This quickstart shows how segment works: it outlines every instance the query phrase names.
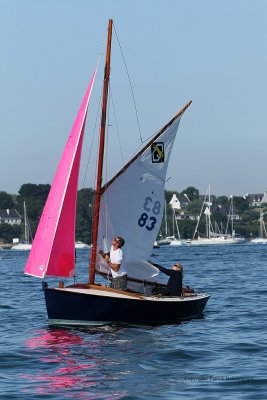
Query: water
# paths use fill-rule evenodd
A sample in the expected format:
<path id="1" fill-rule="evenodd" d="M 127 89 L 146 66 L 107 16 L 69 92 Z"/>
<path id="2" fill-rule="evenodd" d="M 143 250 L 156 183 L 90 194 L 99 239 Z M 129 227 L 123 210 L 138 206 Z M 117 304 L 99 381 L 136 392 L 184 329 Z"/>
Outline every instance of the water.
<path id="1" fill-rule="evenodd" d="M 40 281 L 22 274 L 27 256 L 27 252 L 0 251 L 0 268 L 1 280 L 0 303 L 0 399 L 11 399 L 158 399 L 262 399 L 266 398 L 267 388 L 266 360 L 267 356 L 267 316 L 266 309 L 267 287 L 267 246 L 244 244 L 238 245 L 164 248 L 153 250 L 157 262 L 169 267 L 173 261 L 183 262 L 185 275 L 184 283 L 207 292 L 211 295 L 203 317 L 175 325 L 152 327 L 111 326 L 96 330 L 51 328 L 47 325 L 45 305 Z M 86 273 L 87 251 L 78 251 L 78 273 Z"/>

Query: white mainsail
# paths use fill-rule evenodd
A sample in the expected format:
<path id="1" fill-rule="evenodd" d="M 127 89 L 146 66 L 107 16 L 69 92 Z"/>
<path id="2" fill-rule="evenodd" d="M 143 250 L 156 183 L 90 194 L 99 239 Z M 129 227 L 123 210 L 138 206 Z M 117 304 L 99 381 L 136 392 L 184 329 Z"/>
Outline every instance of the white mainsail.
<path id="1" fill-rule="evenodd" d="M 98 238 L 98 248 L 108 252 L 110 247 L 112 238 L 119 235 L 125 239 L 125 245 L 123 249 L 125 262 L 129 276 L 141 279 L 146 279 L 150 278 L 158 273 L 158 269 L 145 262 L 150 256 L 155 241 L 162 221 L 164 206 L 164 195 L 166 175 L 168 165 L 171 152 L 179 124 L 181 116 L 180 114 L 160 135 L 156 135 L 153 141 L 140 152 L 138 157 L 129 165 L 108 185 L 101 198 Z M 100 265 L 104 267 L 103 261 L 98 260 L 98 270 Z"/>

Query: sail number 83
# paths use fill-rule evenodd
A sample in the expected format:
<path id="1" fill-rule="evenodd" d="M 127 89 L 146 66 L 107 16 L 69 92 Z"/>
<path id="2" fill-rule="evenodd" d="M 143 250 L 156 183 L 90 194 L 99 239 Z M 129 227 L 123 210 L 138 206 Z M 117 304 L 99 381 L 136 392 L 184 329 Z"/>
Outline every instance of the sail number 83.
<path id="1" fill-rule="evenodd" d="M 147 230 L 152 231 L 154 228 L 157 221 L 157 219 L 155 215 L 157 216 L 160 212 L 161 205 L 159 201 L 153 201 L 151 197 L 146 197 L 145 200 L 143 207 L 146 212 L 143 212 L 140 217 L 138 221 L 138 225 L 141 227 L 145 227 Z"/>

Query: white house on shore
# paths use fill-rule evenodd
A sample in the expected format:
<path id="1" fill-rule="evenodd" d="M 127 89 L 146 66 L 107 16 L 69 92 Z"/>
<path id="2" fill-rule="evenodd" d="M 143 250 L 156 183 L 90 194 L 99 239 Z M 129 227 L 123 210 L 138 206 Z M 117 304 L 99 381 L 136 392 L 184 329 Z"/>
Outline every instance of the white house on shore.
<path id="1" fill-rule="evenodd" d="M 243 196 L 244 198 L 245 199 L 249 201 L 249 205 L 253 207 L 260 207 L 265 203 L 267 203 L 267 192 L 263 192 L 265 193 L 252 194 L 248 194 L 248 193 Z"/>
<path id="2" fill-rule="evenodd" d="M 7 223 L 5 224 L 14 225 L 21 225 L 22 219 L 21 215 L 19 214 L 17 210 L 13 209 L 0 209 L 0 224 Z"/>
<path id="3" fill-rule="evenodd" d="M 179 210 L 186 207 L 190 202 L 189 198 L 184 194 L 182 194 L 178 195 L 178 196 L 174 193 L 169 203 L 171 205 L 172 209 Z"/>

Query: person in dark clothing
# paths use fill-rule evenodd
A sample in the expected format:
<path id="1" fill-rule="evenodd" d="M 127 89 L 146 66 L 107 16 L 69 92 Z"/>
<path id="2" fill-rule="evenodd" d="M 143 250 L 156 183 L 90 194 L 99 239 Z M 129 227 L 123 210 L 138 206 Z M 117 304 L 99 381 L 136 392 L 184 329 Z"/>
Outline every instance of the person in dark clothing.
<path id="1" fill-rule="evenodd" d="M 178 263 L 173 264 L 172 269 L 168 269 L 161 266 L 150 261 L 149 262 L 155 266 L 162 272 L 169 276 L 168 282 L 167 283 L 166 288 L 158 287 L 159 288 L 156 287 L 154 291 L 153 289 L 153 294 L 161 294 L 169 296 L 181 296 L 182 292 L 183 269 L 182 265 Z"/>

